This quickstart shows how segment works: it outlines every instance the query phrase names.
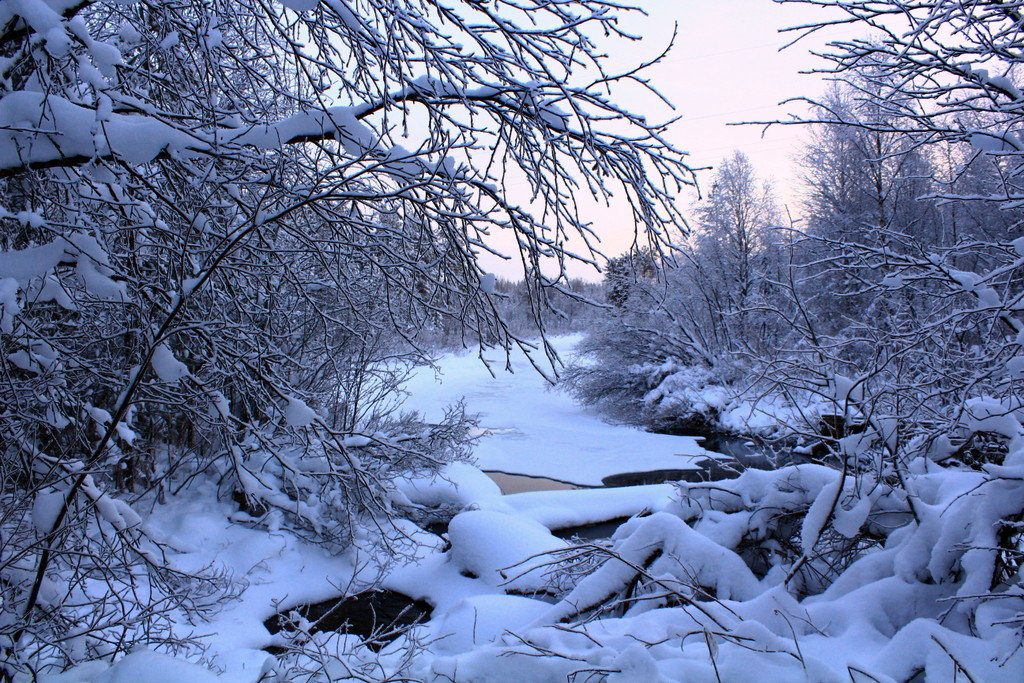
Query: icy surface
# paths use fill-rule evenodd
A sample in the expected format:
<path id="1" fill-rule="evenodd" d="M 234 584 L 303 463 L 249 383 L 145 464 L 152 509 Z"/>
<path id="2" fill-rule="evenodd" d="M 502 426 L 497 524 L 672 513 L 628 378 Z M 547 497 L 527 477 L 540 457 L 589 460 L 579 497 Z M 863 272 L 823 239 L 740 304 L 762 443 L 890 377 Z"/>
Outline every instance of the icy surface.
<path id="1" fill-rule="evenodd" d="M 512 373 L 505 370 L 504 355 L 496 350 L 485 353 L 494 372 L 493 378 L 476 354 L 448 355 L 439 362 L 439 374 L 428 368 L 420 370 L 405 387 L 412 394 L 405 407 L 423 412 L 429 421 L 440 421 L 445 407 L 465 396 L 467 412 L 480 415 L 480 427 L 485 431 L 475 451 L 478 466 L 484 470 L 551 478 L 579 485 L 600 486 L 604 477 L 627 472 L 694 469 L 698 460 L 709 455 L 694 438 L 647 433 L 629 426 L 608 424 L 594 413 L 578 405 L 565 393 L 552 389 L 544 378 L 534 370 L 522 352 L 514 352 L 511 361 Z M 580 336 L 554 338 L 553 343 L 560 356 L 567 358 Z M 533 354 L 539 366 L 551 370 L 543 354 L 539 351 Z"/>

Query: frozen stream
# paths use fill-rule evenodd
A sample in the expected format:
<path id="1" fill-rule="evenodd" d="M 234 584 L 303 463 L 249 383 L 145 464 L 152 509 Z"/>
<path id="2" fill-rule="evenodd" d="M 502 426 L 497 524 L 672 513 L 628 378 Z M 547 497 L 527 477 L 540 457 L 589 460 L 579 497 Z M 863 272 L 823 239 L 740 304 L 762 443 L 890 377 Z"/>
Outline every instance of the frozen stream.
<path id="1" fill-rule="evenodd" d="M 463 509 L 445 529 L 445 539 L 399 519 L 390 538 L 404 554 L 401 561 L 376 557 L 359 547 L 339 554 L 329 545 L 311 544 L 288 532 L 232 522 L 238 512 L 231 502 L 218 500 L 212 481 L 159 507 L 148 523 L 155 534 L 177 550 L 176 566 L 187 573 L 213 568 L 227 576 L 246 577 L 239 594 L 200 627 L 209 647 L 206 656 L 222 672 L 221 681 L 248 683 L 260 679 L 293 642 L 282 634 L 283 617 L 294 611 L 307 622 L 318 643 L 339 647 L 348 640 L 327 640 L 347 631 L 364 639 L 380 627 L 426 619 L 417 628 L 419 642 L 430 644 L 419 656 L 427 668 L 435 657 L 449 656 L 480 647 L 545 615 L 553 605 L 533 595 L 544 588 L 540 570 L 521 575 L 510 582 L 504 570 L 571 546 L 565 537 L 607 538 L 626 517 L 667 509 L 677 492 L 670 482 L 615 488 L 601 486 L 605 477 L 632 472 L 694 469 L 708 454 L 692 437 L 651 434 L 626 426 L 608 424 L 561 392 L 553 391 L 521 354 L 514 356 L 511 374 L 500 369 L 499 354 L 492 351 L 497 375 L 493 378 L 475 354 L 449 355 L 440 361 L 440 374 L 424 368 L 410 380 L 408 408 L 422 411 L 430 421 L 441 418 L 447 406 L 465 396 L 468 411 L 479 414 L 482 434 L 475 451 L 480 469 L 509 473 L 491 478 L 467 463 L 448 463 L 441 476 L 396 482 L 400 493 L 412 503 L 429 509 L 450 506 Z M 216 680 L 202 668 L 190 667 L 188 676 L 172 667 L 190 665 L 142 653 L 103 680 L 149 681 L 154 667 L 166 669 L 165 681 Z M 519 492 L 516 474 L 559 480 L 582 488 L 537 479 L 539 490 Z M 566 358 L 579 338 L 556 338 L 556 349 Z"/>
<path id="2" fill-rule="evenodd" d="M 477 466 L 485 471 L 546 478 L 581 486 L 601 486 L 604 477 L 629 472 L 698 469 L 697 462 L 711 455 L 692 437 L 648 433 L 630 426 L 609 424 L 591 411 L 577 404 L 566 393 L 550 388 L 548 383 L 532 366 L 522 352 L 516 351 L 512 358 L 512 372 L 505 371 L 504 354 L 491 350 L 486 357 L 492 361 L 493 377 L 475 352 L 445 356 L 439 363 L 439 372 L 423 367 L 405 386 L 411 395 L 405 407 L 422 412 L 430 422 L 439 420 L 447 407 L 464 396 L 468 413 L 478 414 L 483 434 L 476 448 Z M 553 345 L 564 361 L 570 356 L 580 336 L 566 336 L 553 339 Z M 532 354 L 543 367 L 549 367 L 542 351 Z"/>

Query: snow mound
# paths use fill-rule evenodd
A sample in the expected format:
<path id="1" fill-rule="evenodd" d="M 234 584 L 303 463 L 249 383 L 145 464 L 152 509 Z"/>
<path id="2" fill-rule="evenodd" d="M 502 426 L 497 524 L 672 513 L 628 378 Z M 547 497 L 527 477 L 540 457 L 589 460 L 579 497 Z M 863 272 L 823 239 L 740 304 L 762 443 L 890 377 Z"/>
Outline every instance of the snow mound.
<path id="1" fill-rule="evenodd" d="M 87 662 L 59 675 L 53 676 L 43 676 L 39 679 L 45 683 L 142 683 L 214 683 L 220 679 L 208 669 L 165 655 L 143 649 L 130 653 L 108 668 L 107 662 Z"/>
<path id="2" fill-rule="evenodd" d="M 522 517 L 488 510 L 462 512 L 451 521 L 448 535 L 452 545 L 451 560 L 464 570 L 476 575 L 487 584 L 524 592 L 532 592 L 543 589 L 547 582 L 545 565 L 553 558 L 545 554 L 567 549 L 568 543 L 551 535 L 549 530 L 539 523 Z"/>
<path id="3" fill-rule="evenodd" d="M 484 501 L 498 499 L 501 494 L 498 485 L 479 469 L 467 463 L 454 462 L 447 465 L 435 474 L 423 477 L 402 479 L 397 482 L 397 487 L 412 503 L 434 507 L 445 505 L 464 507 Z"/>
<path id="4" fill-rule="evenodd" d="M 550 608 L 549 604 L 542 601 L 521 596 L 499 594 L 475 596 L 461 601 L 446 613 L 434 630 L 440 650 L 453 653 L 467 651 L 477 646 L 485 645 L 498 639 L 504 634 L 522 629 L 539 618 Z"/>

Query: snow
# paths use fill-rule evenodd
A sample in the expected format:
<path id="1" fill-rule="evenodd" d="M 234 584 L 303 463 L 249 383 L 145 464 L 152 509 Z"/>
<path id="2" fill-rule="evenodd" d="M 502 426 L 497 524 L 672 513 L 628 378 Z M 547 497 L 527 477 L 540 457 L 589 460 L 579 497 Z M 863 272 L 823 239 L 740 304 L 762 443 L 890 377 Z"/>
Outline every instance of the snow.
<path id="1" fill-rule="evenodd" d="M 211 416 L 226 419 L 230 418 L 230 402 L 220 391 L 214 390 L 209 393 Z"/>
<path id="2" fill-rule="evenodd" d="M 218 503 L 208 481 L 143 517 L 123 501 L 104 495 L 89 478 L 83 489 L 103 517 L 122 530 L 140 525 L 170 551 L 176 568 L 187 573 L 210 567 L 233 581 L 238 594 L 205 623 L 180 626 L 185 633 L 208 634 L 207 668 L 139 650 L 114 663 L 90 662 L 49 680 L 62 683 L 143 680 L 252 682 L 267 673 L 276 661 L 261 648 L 276 642 L 261 622 L 282 609 L 358 592 L 373 582 L 433 606 L 431 618 L 375 656 L 348 634 L 317 634 L 309 645 L 342 658 L 379 657 L 382 663 L 401 659 L 409 642 L 419 642 L 409 679 L 485 681 L 579 679 L 601 671 L 611 680 L 860 680 L 907 680 L 922 670 L 928 681 L 953 679 L 953 657 L 977 680 L 1022 680 L 1024 661 L 1012 623 L 1024 609 L 1024 596 L 1008 590 L 997 600 L 981 603 L 976 597 L 989 591 L 1001 520 L 1019 512 L 1024 479 L 1022 428 L 1013 410 L 995 399 L 968 401 L 961 419 L 966 428 L 1004 433 L 1015 449 L 1000 468 L 990 464 L 984 472 L 942 469 L 922 459 L 911 463 L 920 524 L 911 524 L 906 493 L 872 472 L 851 476 L 821 465 L 792 465 L 772 471 L 749 470 L 729 481 L 529 492 L 504 496 L 485 472 L 466 462 L 449 463 L 433 475 L 409 476 L 397 482 L 396 503 L 455 510 L 444 539 L 398 519 L 390 541 L 407 554 L 393 563 L 354 547 L 343 552 L 302 540 L 290 533 L 242 526 L 231 503 Z M 548 461 L 562 458 L 560 474 L 591 481 L 617 463 L 591 459 L 589 428 L 621 448 L 625 470 L 649 470 L 648 433 L 603 423 L 544 385 L 517 357 L 515 375 L 472 373 L 476 357 L 450 356 L 441 361 L 445 384 L 414 377 L 413 403 L 436 412 L 466 389 L 490 431 L 481 440 L 481 466 L 514 452 L 522 473 L 555 474 Z M 859 557 L 831 584 L 803 596 L 784 580 L 792 565 L 779 559 L 777 538 L 787 538 L 808 552 L 822 544 L 827 526 L 846 537 L 865 530 L 886 540 Z M 597 560 L 571 575 L 559 572 L 582 550 L 551 531 L 631 516 L 610 539 L 586 544 Z M 44 532 L 63 498 L 59 490 L 40 492 L 32 517 L 37 530 Z M 285 418 L 295 427 L 316 415 L 300 398 L 288 399 Z M 856 382 L 836 377 L 835 393 L 850 396 Z M 756 575 L 747 560 L 763 550 L 766 566 Z M 563 352 L 574 343 L 571 338 L 556 341 Z M 352 448 L 373 440 L 356 434 Z M 574 437 L 573 449 L 552 445 Z M 657 450 L 654 458 L 686 458 Z"/>
<path id="3" fill-rule="evenodd" d="M 923 584 L 893 576 L 892 549 L 866 555 L 847 572 L 848 578 L 859 577 L 860 586 L 838 585 L 816 598 L 799 601 L 781 586 L 755 580 L 739 557 L 669 513 L 634 520 L 616 536 L 616 552 L 631 565 L 614 559 L 586 577 L 564 599 L 513 636 L 473 639 L 471 650 L 427 661 L 431 674 L 462 680 L 567 680 L 595 670 L 614 671 L 619 680 L 796 680 L 839 681 L 863 678 L 867 680 L 908 680 L 922 670 L 926 680 L 956 680 L 953 657 L 977 680 L 1021 680 L 1024 664 L 1013 629 L 998 628 L 998 623 L 1015 617 L 1021 600 L 992 602 L 978 638 L 955 631 L 955 617 L 942 624 L 937 621 L 955 587 L 939 583 Z M 672 608 L 653 608 L 637 602 L 623 617 L 590 619 L 571 625 L 557 623 L 606 600 L 632 581 L 641 562 L 660 584 L 684 591 L 692 584 L 707 586 L 718 599 Z M 821 479 L 818 469 L 810 468 L 725 483 L 748 499 L 766 498 L 768 480 L 775 479 L 775 491 L 784 495 L 789 487 L 781 483 L 802 472 L 809 484 Z M 904 542 L 915 530 L 907 526 L 908 533 L 893 535 L 894 546 Z M 960 495 L 954 485 L 940 494 L 945 501 Z M 802 493 L 804 501 L 830 492 L 820 490 L 815 494 Z M 456 643 L 463 648 L 471 644 L 464 638 Z M 947 553 L 950 547 L 940 543 L 939 552 Z"/>
<path id="4" fill-rule="evenodd" d="M 284 412 L 285 420 L 288 425 L 292 427 L 305 427 L 313 423 L 317 418 L 316 412 L 301 399 L 294 397 L 289 397 Z"/>
<path id="5" fill-rule="evenodd" d="M 435 547 L 432 552 L 403 566 L 396 567 L 392 572 L 383 578 L 382 586 L 416 599 L 424 600 L 435 607 L 435 617 L 439 618 L 461 601 L 469 597 L 481 595 L 504 595 L 503 590 L 478 579 L 465 576 L 457 563 L 452 562 L 448 554 Z"/>
<path id="6" fill-rule="evenodd" d="M 96 110 L 81 106 L 59 96 L 27 91 L 13 91 L 0 98 L 0 127 L 7 127 L 0 135 L 0 169 L 19 168 L 28 163 L 39 164 L 74 157 L 90 157 L 117 154 L 133 165 L 147 163 L 166 150 L 189 156 L 192 150 L 209 150 L 208 143 L 152 118 L 108 113 L 102 127 L 102 135 L 94 135 L 100 114 Z M 59 135 L 40 133 L 36 130 L 59 131 Z"/>
<path id="7" fill-rule="evenodd" d="M 9 278 L 15 280 L 21 287 L 25 287 L 30 280 L 48 275 L 65 257 L 65 253 L 68 245 L 62 238 L 46 244 L 8 252 L 0 252 L 0 278 Z"/>
<path id="8" fill-rule="evenodd" d="M 145 649 L 140 649 L 129 654 L 110 666 L 108 662 L 96 661 L 88 662 L 58 675 L 43 675 L 39 677 L 40 683 L 139 683 L 143 681 L 147 683 L 211 683 L 222 680 L 207 668 Z"/>
<path id="9" fill-rule="evenodd" d="M 523 629 L 543 615 L 551 606 L 546 602 L 521 596 L 498 594 L 475 596 L 461 600 L 444 615 L 431 629 L 436 640 L 436 650 L 448 653 L 468 651 L 474 647 L 487 644 L 496 640 L 504 634 Z"/>
<path id="10" fill-rule="evenodd" d="M 220 680 L 235 683 L 250 683 L 257 679 L 269 655 L 261 649 L 270 643 L 272 637 L 261 623 L 282 608 L 336 597 L 351 585 L 358 593 L 357 566 L 361 561 L 350 553 L 335 557 L 328 549 L 302 541 L 291 534 L 247 527 L 231 521 L 233 506 L 229 503 L 217 503 L 213 491 L 205 486 L 158 509 L 148 518 L 147 529 L 160 541 L 179 551 L 174 557 L 175 566 L 185 572 L 197 572 L 211 566 L 236 583 L 240 594 L 206 623 L 199 624 L 193 629 L 196 634 L 214 634 L 204 640 L 209 644 L 208 657 L 221 672 Z M 135 680 L 152 680 L 145 675 Z"/>
<path id="11" fill-rule="evenodd" d="M 17 281 L 12 278 L 2 278 L 0 281 L 0 332 L 7 334 L 11 334 L 14 329 L 14 320 L 21 312 L 22 308 L 18 296 L 19 289 Z"/>
<path id="12" fill-rule="evenodd" d="M 633 520 L 626 535 L 621 527 L 615 536 L 624 539 L 615 546 L 616 555 L 591 574 L 582 579 L 576 587 L 536 623 L 557 623 L 599 605 L 629 585 L 637 575 L 637 567 L 644 567 L 650 576 L 657 577 L 663 587 L 692 594 L 692 585 L 714 587 L 713 595 L 726 599 L 750 600 L 764 590 L 739 556 L 701 534 L 672 514 L 660 512 L 647 517 Z"/>
<path id="13" fill-rule="evenodd" d="M 261 622 L 282 608 L 357 592 L 364 583 L 380 577 L 382 586 L 430 603 L 434 613 L 409 636 L 426 647 L 416 652 L 411 680 L 507 681 L 579 679 L 594 671 L 608 672 L 608 680 L 794 680 L 843 681 L 859 670 L 866 680 L 907 680 L 922 670 L 928 681 L 953 678 L 952 656 L 978 680 L 1022 680 L 1024 663 L 1013 628 L 1006 627 L 1024 607 L 1024 597 L 1006 592 L 1002 599 L 978 605 L 970 597 L 990 588 L 979 583 L 991 561 L 998 521 L 1020 509 L 1021 467 L 1001 467 L 1002 481 L 982 472 L 916 468 L 915 486 L 923 511 L 920 525 L 904 525 L 891 515 L 880 527 L 877 515 L 906 509 L 906 501 L 867 475 L 858 479 L 818 465 L 795 465 L 772 471 L 748 470 L 732 481 L 606 489 L 540 491 L 503 496 L 481 471 L 466 463 L 451 463 L 435 476 L 408 478 L 398 488 L 415 505 L 463 507 L 450 523 L 446 541 L 400 521 L 395 527 L 412 554 L 391 567 L 355 550 L 340 555 L 287 534 L 245 527 L 231 522 L 232 506 L 216 502 L 208 489 L 159 507 L 145 524 L 157 539 L 178 551 L 173 560 L 183 572 L 211 566 L 238 580 L 240 595 L 195 631 L 210 634 L 208 658 L 222 680 L 249 683 L 267 672 L 273 661 L 261 648 L 274 641 Z M 824 502 L 838 498 L 835 529 L 849 534 L 869 524 L 889 535 L 885 544 L 863 555 L 823 592 L 800 600 L 782 585 L 781 566 L 756 577 L 741 557 L 742 550 L 807 512 L 792 531 L 813 547 L 829 508 Z M 89 683 L 126 680 L 211 681 L 210 670 L 140 650 L 109 666 L 101 661 L 85 664 L 51 681 Z M 553 570 L 573 549 L 549 530 L 645 512 L 623 524 L 607 544 L 616 555 L 578 576 L 571 585 L 559 584 Z M 970 417 L 982 426 L 1018 430 L 996 401 L 972 403 Z M 353 658 L 354 637 L 325 633 L 315 639 L 315 647 Z M 95 503 L 126 525 L 130 508 L 100 497 Z M 614 616 L 592 613 L 606 603 L 631 596 Z M 976 609 L 977 636 L 966 635 L 963 625 L 969 610 Z M 398 640 L 379 657 L 400 657 L 406 641 Z M 53 513 L 50 502 L 40 502 L 40 518 Z M 956 566 L 964 576 L 956 581 L 943 580 Z M 670 593 L 683 598 L 672 607 L 663 597 Z"/>
<path id="14" fill-rule="evenodd" d="M 675 484 L 658 484 L 641 486 L 529 492 L 509 495 L 483 503 L 483 506 L 499 506 L 540 523 L 549 529 L 556 530 L 599 523 L 632 516 L 645 511 L 655 511 L 663 509 L 675 496 Z"/>
<path id="15" fill-rule="evenodd" d="M 421 369 L 404 387 L 412 395 L 404 407 L 422 412 L 429 421 L 440 421 L 447 406 L 465 397 L 467 413 L 479 415 L 484 434 L 475 450 L 476 463 L 482 470 L 549 478 L 585 486 L 601 486 L 603 478 L 617 473 L 696 469 L 700 460 L 714 455 L 700 446 L 696 438 L 648 433 L 630 426 L 609 424 L 593 412 L 577 404 L 565 393 L 553 389 L 531 366 L 523 351 L 514 351 L 511 360 L 511 372 L 503 370 L 504 356 L 498 352 L 484 353 L 495 373 L 493 378 L 478 356 L 470 353 L 446 356 L 438 362 L 438 376 L 429 368 Z M 551 340 L 559 356 L 567 356 L 580 340 L 580 336 L 565 336 Z M 532 357 L 542 368 L 551 369 L 542 352 L 533 352 Z"/>
<path id="16" fill-rule="evenodd" d="M 96 683 L 137 683 L 142 680 L 151 683 L 211 683 L 219 679 L 207 669 L 147 650 L 141 650 L 129 654 L 108 670 L 93 680 Z"/>
<path id="17" fill-rule="evenodd" d="M 289 141 L 305 138 L 312 138 L 326 135 L 334 137 L 352 157 L 358 158 L 379 147 L 379 139 L 368 126 L 362 123 L 359 119 L 364 110 L 357 107 L 343 107 L 339 106 L 325 109 L 296 114 L 286 119 L 267 125 L 255 126 L 237 136 L 234 142 L 241 145 L 251 145 L 264 149 L 277 149 Z"/>
<path id="18" fill-rule="evenodd" d="M 477 576 L 489 585 L 527 592 L 542 589 L 545 584 L 545 565 L 553 559 L 546 554 L 564 550 L 569 546 L 566 542 L 553 536 L 548 529 L 539 523 L 521 516 L 486 510 L 466 511 L 456 516 L 449 525 L 448 538 L 452 545 L 451 558 L 461 568 Z"/>
<path id="19" fill-rule="evenodd" d="M 115 281 L 111 276 L 113 272 L 106 254 L 96 237 L 84 232 L 76 232 L 67 236 L 67 240 L 78 254 L 76 265 L 76 272 L 84 281 L 86 290 L 89 294 L 101 300 L 122 301 L 128 300 L 128 293 L 124 281 Z"/>
<path id="20" fill-rule="evenodd" d="M 999 134 L 986 131 L 973 131 L 968 134 L 968 140 L 971 145 L 980 151 L 992 154 L 1004 154 L 1020 150 L 1022 146 L 1019 140 L 1012 133 L 1003 133 Z"/>
<path id="21" fill-rule="evenodd" d="M 297 13 L 301 13 L 315 9 L 319 2 L 319 0 L 281 0 L 281 4 L 293 11 Z"/>
<path id="22" fill-rule="evenodd" d="M 10 9 L 5 8 L 4 14 L 15 14 L 21 17 L 36 33 L 45 36 L 45 50 L 54 57 L 62 57 L 67 50 L 68 38 L 61 26 L 62 18 L 49 3 L 39 0 L 7 0 Z"/>
<path id="23" fill-rule="evenodd" d="M 35 530 L 41 536 L 45 536 L 51 532 L 63 506 L 65 498 L 64 492 L 51 489 L 47 491 L 41 491 L 36 495 L 32 510 L 32 519 Z"/>
<path id="24" fill-rule="evenodd" d="M 480 283 L 481 289 L 485 294 L 491 295 L 495 293 L 496 277 L 493 273 L 485 273 L 480 278 Z"/>
<path id="25" fill-rule="evenodd" d="M 189 375 L 187 367 L 175 357 L 166 342 L 158 345 L 154 350 L 151 362 L 152 368 L 159 379 L 164 382 L 176 382 Z"/>
<path id="26" fill-rule="evenodd" d="M 397 487 L 412 503 L 436 507 L 444 505 L 453 505 L 462 508 L 479 502 L 496 499 L 502 495 L 498 487 L 485 473 L 467 463 L 455 462 L 447 465 L 438 472 L 424 477 L 400 479 Z"/>

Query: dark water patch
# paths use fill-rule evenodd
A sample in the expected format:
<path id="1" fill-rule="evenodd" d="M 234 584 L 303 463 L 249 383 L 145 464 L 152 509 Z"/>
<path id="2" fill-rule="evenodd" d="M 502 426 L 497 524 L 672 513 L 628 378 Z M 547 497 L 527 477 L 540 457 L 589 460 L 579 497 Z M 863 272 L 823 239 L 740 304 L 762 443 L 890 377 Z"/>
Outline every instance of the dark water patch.
<path id="1" fill-rule="evenodd" d="M 733 459 L 740 469 L 775 469 L 788 465 L 820 462 L 813 448 L 809 449 L 798 449 L 792 444 L 787 445 L 769 444 L 748 437 L 729 434 L 720 434 L 702 439 L 700 445 L 707 450 L 726 455 Z"/>
<path id="2" fill-rule="evenodd" d="M 725 455 L 734 461 L 736 466 L 742 469 L 752 468 L 761 469 L 771 469 L 777 466 L 782 458 L 773 451 L 762 444 L 758 444 L 747 437 L 722 434 L 701 439 L 700 446 L 707 450 Z"/>
<path id="3" fill-rule="evenodd" d="M 443 536 L 447 534 L 450 520 L 446 521 L 438 521 L 427 524 L 422 527 L 425 530 L 437 536 Z"/>
<path id="4" fill-rule="evenodd" d="M 683 480 L 690 480 L 700 471 L 695 469 L 681 470 L 670 469 L 668 470 L 657 470 L 641 472 L 628 472 L 610 475 L 602 479 L 603 486 L 611 488 L 627 487 L 666 483 Z"/>
<path id="5" fill-rule="evenodd" d="M 647 485 L 684 481 L 695 483 L 709 481 L 718 481 L 737 477 L 744 468 L 733 460 L 727 460 L 715 458 L 707 458 L 698 461 L 697 467 L 688 469 L 671 469 L 621 473 L 605 477 L 601 482 L 607 487 L 621 487 Z"/>
<path id="6" fill-rule="evenodd" d="M 722 434 L 722 429 L 716 425 L 717 414 L 706 415 L 702 413 L 690 413 L 669 419 L 663 419 L 647 426 L 648 430 L 654 433 L 699 438 L 712 438 Z"/>
<path id="7" fill-rule="evenodd" d="M 655 433 L 677 436 L 684 436 L 697 439 L 701 447 L 708 451 L 728 456 L 729 460 L 716 459 L 707 467 L 703 461 L 700 468 L 705 474 L 688 475 L 685 481 L 712 481 L 736 477 L 731 473 L 750 468 L 761 469 L 774 469 L 781 465 L 790 463 L 793 455 L 790 448 L 774 448 L 757 438 L 716 429 L 707 424 L 703 424 L 701 429 L 694 431 L 688 431 L 671 426 L 666 428 L 656 427 L 650 430 Z"/>
<path id="8" fill-rule="evenodd" d="M 597 523 L 596 523 L 554 530 L 551 532 L 555 536 L 563 539 L 598 540 L 610 538 L 618 529 L 620 525 L 632 518 L 629 517 L 621 517 Z"/>
<path id="9" fill-rule="evenodd" d="M 264 621 L 264 625 L 271 634 L 294 628 L 296 621 L 300 619 L 307 622 L 303 630 L 309 633 L 332 631 L 354 634 L 369 641 L 367 645 L 372 649 L 379 649 L 396 638 L 410 626 L 429 619 L 433 608 L 427 603 L 390 590 L 364 592 L 352 596 L 335 598 L 320 602 L 301 605 L 282 610 Z M 282 653 L 282 648 L 271 646 L 275 650 Z"/>
<path id="10" fill-rule="evenodd" d="M 772 447 L 749 437 L 720 433 L 713 435 L 697 437 L 702 448 L 725 457 L 710 457 L 698 461 L 695 468 L 683 470 L 658 470 L 642 472 L 631 472 L 612 475 L 601 480 L 605 487 L 633 486 L 682 481 L 694 483 L 717 481 L 736 478 L 746 469 L 757 469 L 772 470 L 785 465 L 818 462 L 814 457 L 791 447 L 786 448 Z M 673 434 L 683 436 L 691 435 Z"/>

